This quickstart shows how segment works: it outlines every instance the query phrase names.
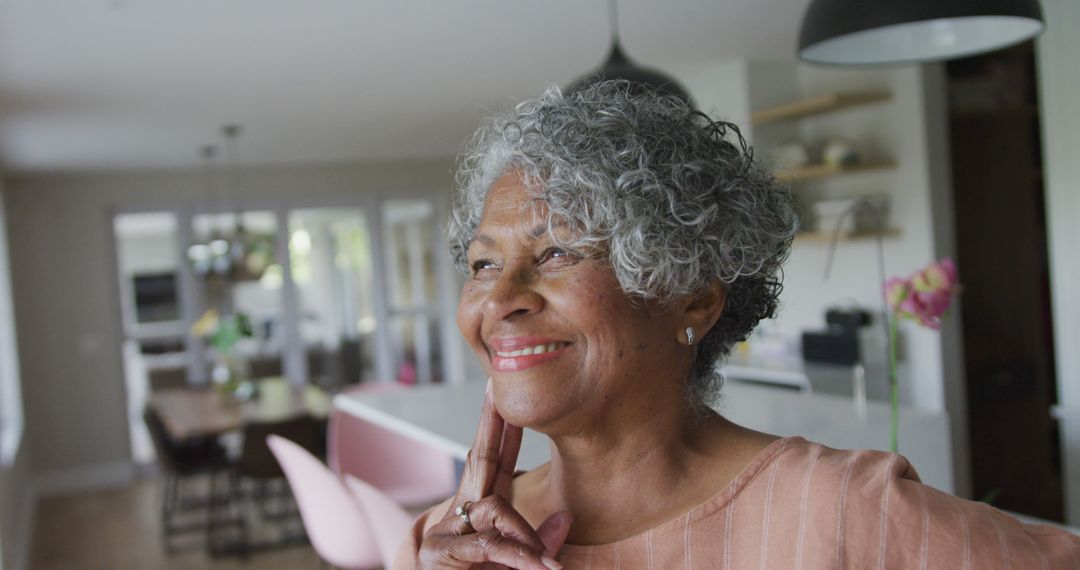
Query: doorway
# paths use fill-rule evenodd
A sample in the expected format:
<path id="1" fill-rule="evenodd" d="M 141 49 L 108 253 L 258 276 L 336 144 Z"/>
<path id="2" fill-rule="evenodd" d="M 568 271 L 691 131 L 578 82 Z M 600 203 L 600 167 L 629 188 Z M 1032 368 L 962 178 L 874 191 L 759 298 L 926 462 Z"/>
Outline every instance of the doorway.
<path id="1" fill-rule="evenodd" d="M 461 376 L 450 372 L 443 329 L 453 309 L 440 294 L 451 280 L 448 266 L 440 265 L 442 204 L 435 198 L 420 194 L 382 198 L 374 193 L 365 199 L 319 204 L 268 204 L 232 212 L 195 212 L 181 208 L 116 213 L 112 220 L 124 340 L 122 344 L 132 456 L 137 465 L 153 461 L 153 450 L 141 416 L 151 391 L 204 384 L 213 380 L 216 360 L 205 339 L 193 333 L 193 325 L 211 309 L 223 318 L 242 315 L 250 331 L 230 346 L 230 356 L 245 378 L 285 377 L 295 384 L 314 384 L 329 392 L 363 381 L 395 381 L 407 384 L 436 383 Z M 213 253 L 219 242 L 235 240 L 242 235 L 242 258 Z"/>
<path id="2" fill-rule="evenodd" d="M 1063 521 L 1063 502 L 1058 424 L 1049 412 L 1057 399 L 1039 118 L 1033 42 L 997 52 L 947 63 L 950 131 L 957 255 L 963 289 L 963 332 L 973 495 L 1001 508 L 1054 521 Z"/>

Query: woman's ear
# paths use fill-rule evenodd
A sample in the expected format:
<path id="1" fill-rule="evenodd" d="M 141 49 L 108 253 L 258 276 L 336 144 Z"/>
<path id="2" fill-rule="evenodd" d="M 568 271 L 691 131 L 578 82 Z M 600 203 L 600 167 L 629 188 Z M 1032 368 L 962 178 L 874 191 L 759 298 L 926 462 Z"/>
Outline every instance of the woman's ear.
<path id="1" fill-rule="evenodd" d="M 703 338 L 715 325 L 726 307 L 727 289 L 720 280 L 714 279 L 708 286 L 698 292 L 685 307 L 683 316 L 686 324 L 682 326 L 694 328 L 697 339 Z"/>

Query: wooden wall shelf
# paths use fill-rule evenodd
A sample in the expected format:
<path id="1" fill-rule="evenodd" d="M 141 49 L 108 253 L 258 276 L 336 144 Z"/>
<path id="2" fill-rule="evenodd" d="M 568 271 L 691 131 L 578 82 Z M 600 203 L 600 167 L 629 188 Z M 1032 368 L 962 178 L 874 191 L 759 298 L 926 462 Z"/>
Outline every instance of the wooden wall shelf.
<path id="1" fill-rule="evenodd" d="M 852 107 L 874 103 L 891 99 L 891 93 L 883 91 L 865 91 L 867 92 L 829 93 L 765 109 L 752 113 L 750 122 L 754 125 L 760 125 L 812 116 L 831 112 Z"/>
<path id="2" fill-rule="evenodd" d="M 870 161 L 844 166 L 839 166 L 827 164 L 813 164 L 794 169 L 779 171 L 774 174 L 777 181 L 786 183 L 801 182 L 846 174 L 895 169 L 896 163 L 892 161 Z"/>
<path id="3" fill-rule="evenodd" d="M 815 231 L 801 232 L 796 235 L 795 242 L 812 243 L 827 244 L 831 242 L 833 238 L 833 232 L 829 230 Z M 841 242 L 875 240 L 877 235 L 876 232 L 869 232 L 842 233 L 837 241 Z M 901 231 L 897 228 L 887 228 L 882 232 L 882 237 L 886 239 L 897 237 L 901 235 Z"/>

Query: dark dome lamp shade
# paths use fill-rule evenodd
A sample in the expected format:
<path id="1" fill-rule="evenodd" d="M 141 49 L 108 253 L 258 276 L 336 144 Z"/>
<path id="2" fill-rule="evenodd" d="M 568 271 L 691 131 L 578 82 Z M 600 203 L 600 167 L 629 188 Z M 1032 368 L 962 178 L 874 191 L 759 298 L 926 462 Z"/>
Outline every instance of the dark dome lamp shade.
<path id="1" fill-rule="evenodd" d="M 803 19 L 799 40 L 799 57 L 806 62 L 841 65 L 862 65 L 930 62 L 974 55 L 1016 44 L 1039 35 L 1045 28 L 1042 10 L 1037 0 L 888 0 L 866 1 L 838 0 L 812 0 Z"/>
<path id="2" fill-rule="evenodd" d="M 616 36 L 612 44 L 611 52 L 604 64 L 598 69 L 577 79 L 567 86 L 566 93 L 571 94 L 589 84 L 600 81 L 621 79 L 629 81 L 631 90 L 642 91 L 649 89 L 654 89 L 663 94 L 678 97 L 693 107 L 693 102 L 688 92 L 673 78 L 655 69 L 640 66 L 636 64 L 626 56 Z"/>
<path id="3" fill-rule="evenodd" d="M 654 89 L 660 93 L 677 97 L 693 107 L 693 102 L 688 92 L 673 78 L 657 70 L 637 65 L 626 55 L 619 40 L 619 24 L 617 0 L 608 0 L 609 22 L 611 29 L 611 50 L 607 59 L 600 68 L 573 81 L 566 87 L 566 93 L 571 94 L 594 82 L 609 80 L 625 80 L 630 82 L 630 88 L 635 94 Z"/>

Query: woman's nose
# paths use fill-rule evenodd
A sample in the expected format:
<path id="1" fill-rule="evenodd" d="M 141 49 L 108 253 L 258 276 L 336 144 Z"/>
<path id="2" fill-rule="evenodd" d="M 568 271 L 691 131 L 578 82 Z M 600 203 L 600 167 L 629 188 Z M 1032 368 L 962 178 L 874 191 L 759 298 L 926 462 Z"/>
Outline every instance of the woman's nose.
<path id="1" fill-rule="evenodd" d="M 504 270 L 490 289 L 484 303 L 484 311 L 488 319 L 502 320 L 539 312 L 543 305 L 543 298 L 535 288 L 535 284 L 528 271 L 521 270 L 515 271 L 508 271 Z"/>

